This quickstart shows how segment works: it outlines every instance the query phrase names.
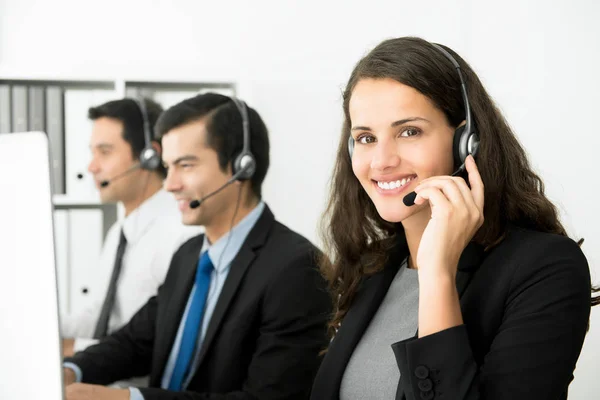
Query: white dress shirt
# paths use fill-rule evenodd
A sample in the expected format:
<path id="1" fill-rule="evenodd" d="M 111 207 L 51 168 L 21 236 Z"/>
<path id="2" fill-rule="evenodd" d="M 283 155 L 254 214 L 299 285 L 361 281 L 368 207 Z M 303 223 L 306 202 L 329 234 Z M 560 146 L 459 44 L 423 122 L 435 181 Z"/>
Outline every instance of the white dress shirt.
<path id="1" fill-rule="evenodd" d="M 97 268 L 102 271 L 103 282 L 101 286 L 102 290 L 96 290 L 91 305 L 78 314 L 61 316 L 61 333 L 63 338 L 75 338 L 74 350 L 79 351 L 98 341 L 92 339 L 107 290 L 114 265 L 121 228 L 127 240 L 127 244 L 118 283 L 114 306 L 109 321 L 108 333 L 111 333 L 125 325 L 140 308 L 156 293 L 159 286 L 163 283 L 174 252 L 188 239 L 202 232 L 202 227 L 186 226 L 181 223 L 181 216 L 173 196 L 163 190 L 159 190 L 123 220 L 117 222 L 110 228 L 104 243 Z"/>

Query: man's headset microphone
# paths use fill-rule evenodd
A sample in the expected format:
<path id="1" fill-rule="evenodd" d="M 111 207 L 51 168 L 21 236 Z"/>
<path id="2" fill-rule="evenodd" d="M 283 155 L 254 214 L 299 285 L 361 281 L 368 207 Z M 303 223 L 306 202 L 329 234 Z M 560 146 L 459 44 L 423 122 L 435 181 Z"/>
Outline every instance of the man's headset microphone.
<path id="1" fill-rule="evenodd" d="M 243 148 L 240 154 L 238 154 L 233 163 L 232 168 L 233 175 L 227 182 L 217 189 L 200 199 L 192 200 L 189 205 L 190 208 L 195 209 L 199 207 L 205 200 L 215 195 L 236 181 L 250 180 L 256 171 L 256 161 L 250 150 L 250 135 L 249 118 L 246 104 L 242 101 L 232 96 L 231 99 L 238 109 L 242 118 L 243 136 Z M 106 187 L 111 183 L 123 177 L 140 168 L 147 170 L 155 170 L 160 165 L 161 159 L 157 151 L 152 147 L 149 121 L 146 109 L 143 101 L 133 99 L 138 106 L 142 115 L 145 142 L 145 146 L 140 155 L 139 162 L 120 174 L 110 179 L 102 181 L 100 187 Z"/>
<path id="2" fill-rule="evenodd" d="M 468 98 L 466 84 L 460 66 L 456 60 L 449 52 L 439 45 L 432 43 L 432 45 L 443 53 L 452 63 L 456 69 L 461 83 L 461 91 L 463 99 L 466 116 L 464 125 L 460 126 L 455 130 L 453 142 L 453 157 L 456 170 L 450 176 L 457 176 L 465 171 L 465 162 L 468 155 L 477 156 L 480 141 L 472 116 Z M 415 204 L 416 193 L 414 191 L 404 196 L 403 201 L 406 206 L 411 206 Z M 348 149 L 351 160 L 353 153 L 355 143 L 353 137 L 349 134 L 348 143 Z"/>

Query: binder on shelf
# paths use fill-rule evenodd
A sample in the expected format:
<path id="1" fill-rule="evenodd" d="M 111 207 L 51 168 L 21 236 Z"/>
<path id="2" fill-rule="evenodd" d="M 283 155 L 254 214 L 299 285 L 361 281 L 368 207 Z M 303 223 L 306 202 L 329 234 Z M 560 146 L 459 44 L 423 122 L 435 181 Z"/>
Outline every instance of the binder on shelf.
<path id="1" fill-rule="evenodd" d="M 65 194 L 65 142 L 64 119 L 64 101 L 62 88 L 57 86 L 50 86 L 46 88 L 45 115 L 46 119 L 45 123 L 46 129 L 49 139 L 51 158 L 53 194 Z"/>
<path id="2" fill-rule="evenodd" d="M 0 134 L 5 133 L 9 133 L 12 131 L 11 128 L 11 89 L 10 85 L 6 84 L 0 84 Z"/>
<path id="3" fill-rule="evenodd" d="M 148 98 L 153 99 L 155 94 L 155 90 L 148 88 L 141 87 L 140 89 L 139 87 L 139 94 L 140 98 Z"/>
<path id="4" fill-rule="evenodd" d="M 209 92 L 222 94 L 230 97 L 235 95 L 235 92 L 232 87 L 214 88 L 210 88 L 199 86 L 195 87 L 191 84 L 189 88 L 181 89 L 159 89 L 154 91 L 152 98 L 160 104 L 166 109 L 186 99 L 194 96 L 198 94 L 208 93 Z"/>
<path id="5" fill-rule="evenodd" d="M 138 87 L 128 86 L 130 87 L 126 87 L 125 92 L 125 97 L 130 98 L 139 98 L 140 94 L 139 89 Z"/>
<path id="6" fill-rule="evenodd" d="M 12 86 L 12 132 L 24 132 L 28 131 L 28 90 L 27 86 L 21 85 Z"/>
<path id="7" fill-rule="evenodd" d="M 45 132 L 45 91 L 43 86 L 30 86 L 28 89 L 28 126 L 29 130 Z"/>
<path id="8" fill-rule="evenodd" d="M 154 97 L 155 92 L 153 89 L 144 87 L 136 86 L 127 86 L 126 89 L 126 97 L 131 98 L 135 98 L 139 99 L 146 98 L 153 99 Z"/>

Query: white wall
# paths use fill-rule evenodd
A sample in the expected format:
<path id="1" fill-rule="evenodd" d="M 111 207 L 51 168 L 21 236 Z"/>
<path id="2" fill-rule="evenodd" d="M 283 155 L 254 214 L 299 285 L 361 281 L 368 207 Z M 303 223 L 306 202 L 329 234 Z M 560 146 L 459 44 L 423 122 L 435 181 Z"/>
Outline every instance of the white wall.
<path id="1" fill-rule="evenodd" d="M 546 181 L 548 195 L 557 202 L 571 235 L 586 238 L 584 250 L 593 268 L 593 278 L 600 283 L 600 216 L 595 212 L 596 150 L 600 144 L 596 120 L 600 83 L 600 28 L 596 22 L 600 16 L 600 3 L 593 1 L 521 1 L 485 2 L 475 0 L 424 2 L 394 1 L 255 1 L 251 2 L 179 0 L 86 2 L 73 0 L 0 0 L 0 77 L 45 78 L 122 78 L 180 80 L 231 80 L 239 82 L 242 96 L 262 114 L 271 130 L 272 164 L 265 186 L 265 196 L 278 218 L 317 242 L 316 224 L 325 203 L 325 195 L 341 120 L 341 90 L 356 60 L 378 42 L 390 36 L 415 35 L 450 45 L 470 61 L 529 151 L 534 165 Z M 598 377 L 600 336 L 598 311 L 594 311 L 591 327 L 570 393 L 573 399 L 593 399 L 600 390 Z"/>

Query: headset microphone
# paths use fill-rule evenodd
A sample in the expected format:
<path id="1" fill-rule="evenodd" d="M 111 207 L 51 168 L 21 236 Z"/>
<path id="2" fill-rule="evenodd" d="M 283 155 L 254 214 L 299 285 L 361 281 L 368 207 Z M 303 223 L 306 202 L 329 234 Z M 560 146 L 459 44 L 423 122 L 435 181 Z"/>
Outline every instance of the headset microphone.
<path id="1" fill-rule="evenodd" d="M 403 203 L 407 206 L 411 206 L 415 204 L 415 200 L 417 195 L 416 192 L 412 191 L 403 198 Z M 469 152 L 474 158 L 478 152 L 479 143 L 475 142 L 469 145 Z M 466 170 L 465 164 L 462 163 L 457 170 L 452 173 L 451 176 L 458 176 Z"/>
<path id="2" fill-rule="evenodd" d="M 417 195 L 416 192 L 412 191 L 403 198 L 403 203 L 407 206 L 411 206 L 415 204 L 415 200 Z M 464 164 L 451 174 L 451 176 L 457 176 L 462 172 L 465 170 L 464 165 Z M 477 150 L 472 154 L 475 155 L 476 151 Z"/>
<path id="3" fill-rule="evenodd" d="M 203 202 L 207 199 L 215 195 L 237 180 L 245 171 L 242 169 L 235 174 L 224 184 L 219 188 L 201 199 L 193 200 L 189 203 L 189 208 L 194 209 L 198 208 L 201 204 Z"/>
<path id="4" fill-rule="evenodd" d="M 141 168 L 141 164 L 137 163 L 122 173 L 110 179 L 102 181 L 99 185 L 103 188 L 107 187 L 111 183 L 127 175 L 137 169 Z"/>

